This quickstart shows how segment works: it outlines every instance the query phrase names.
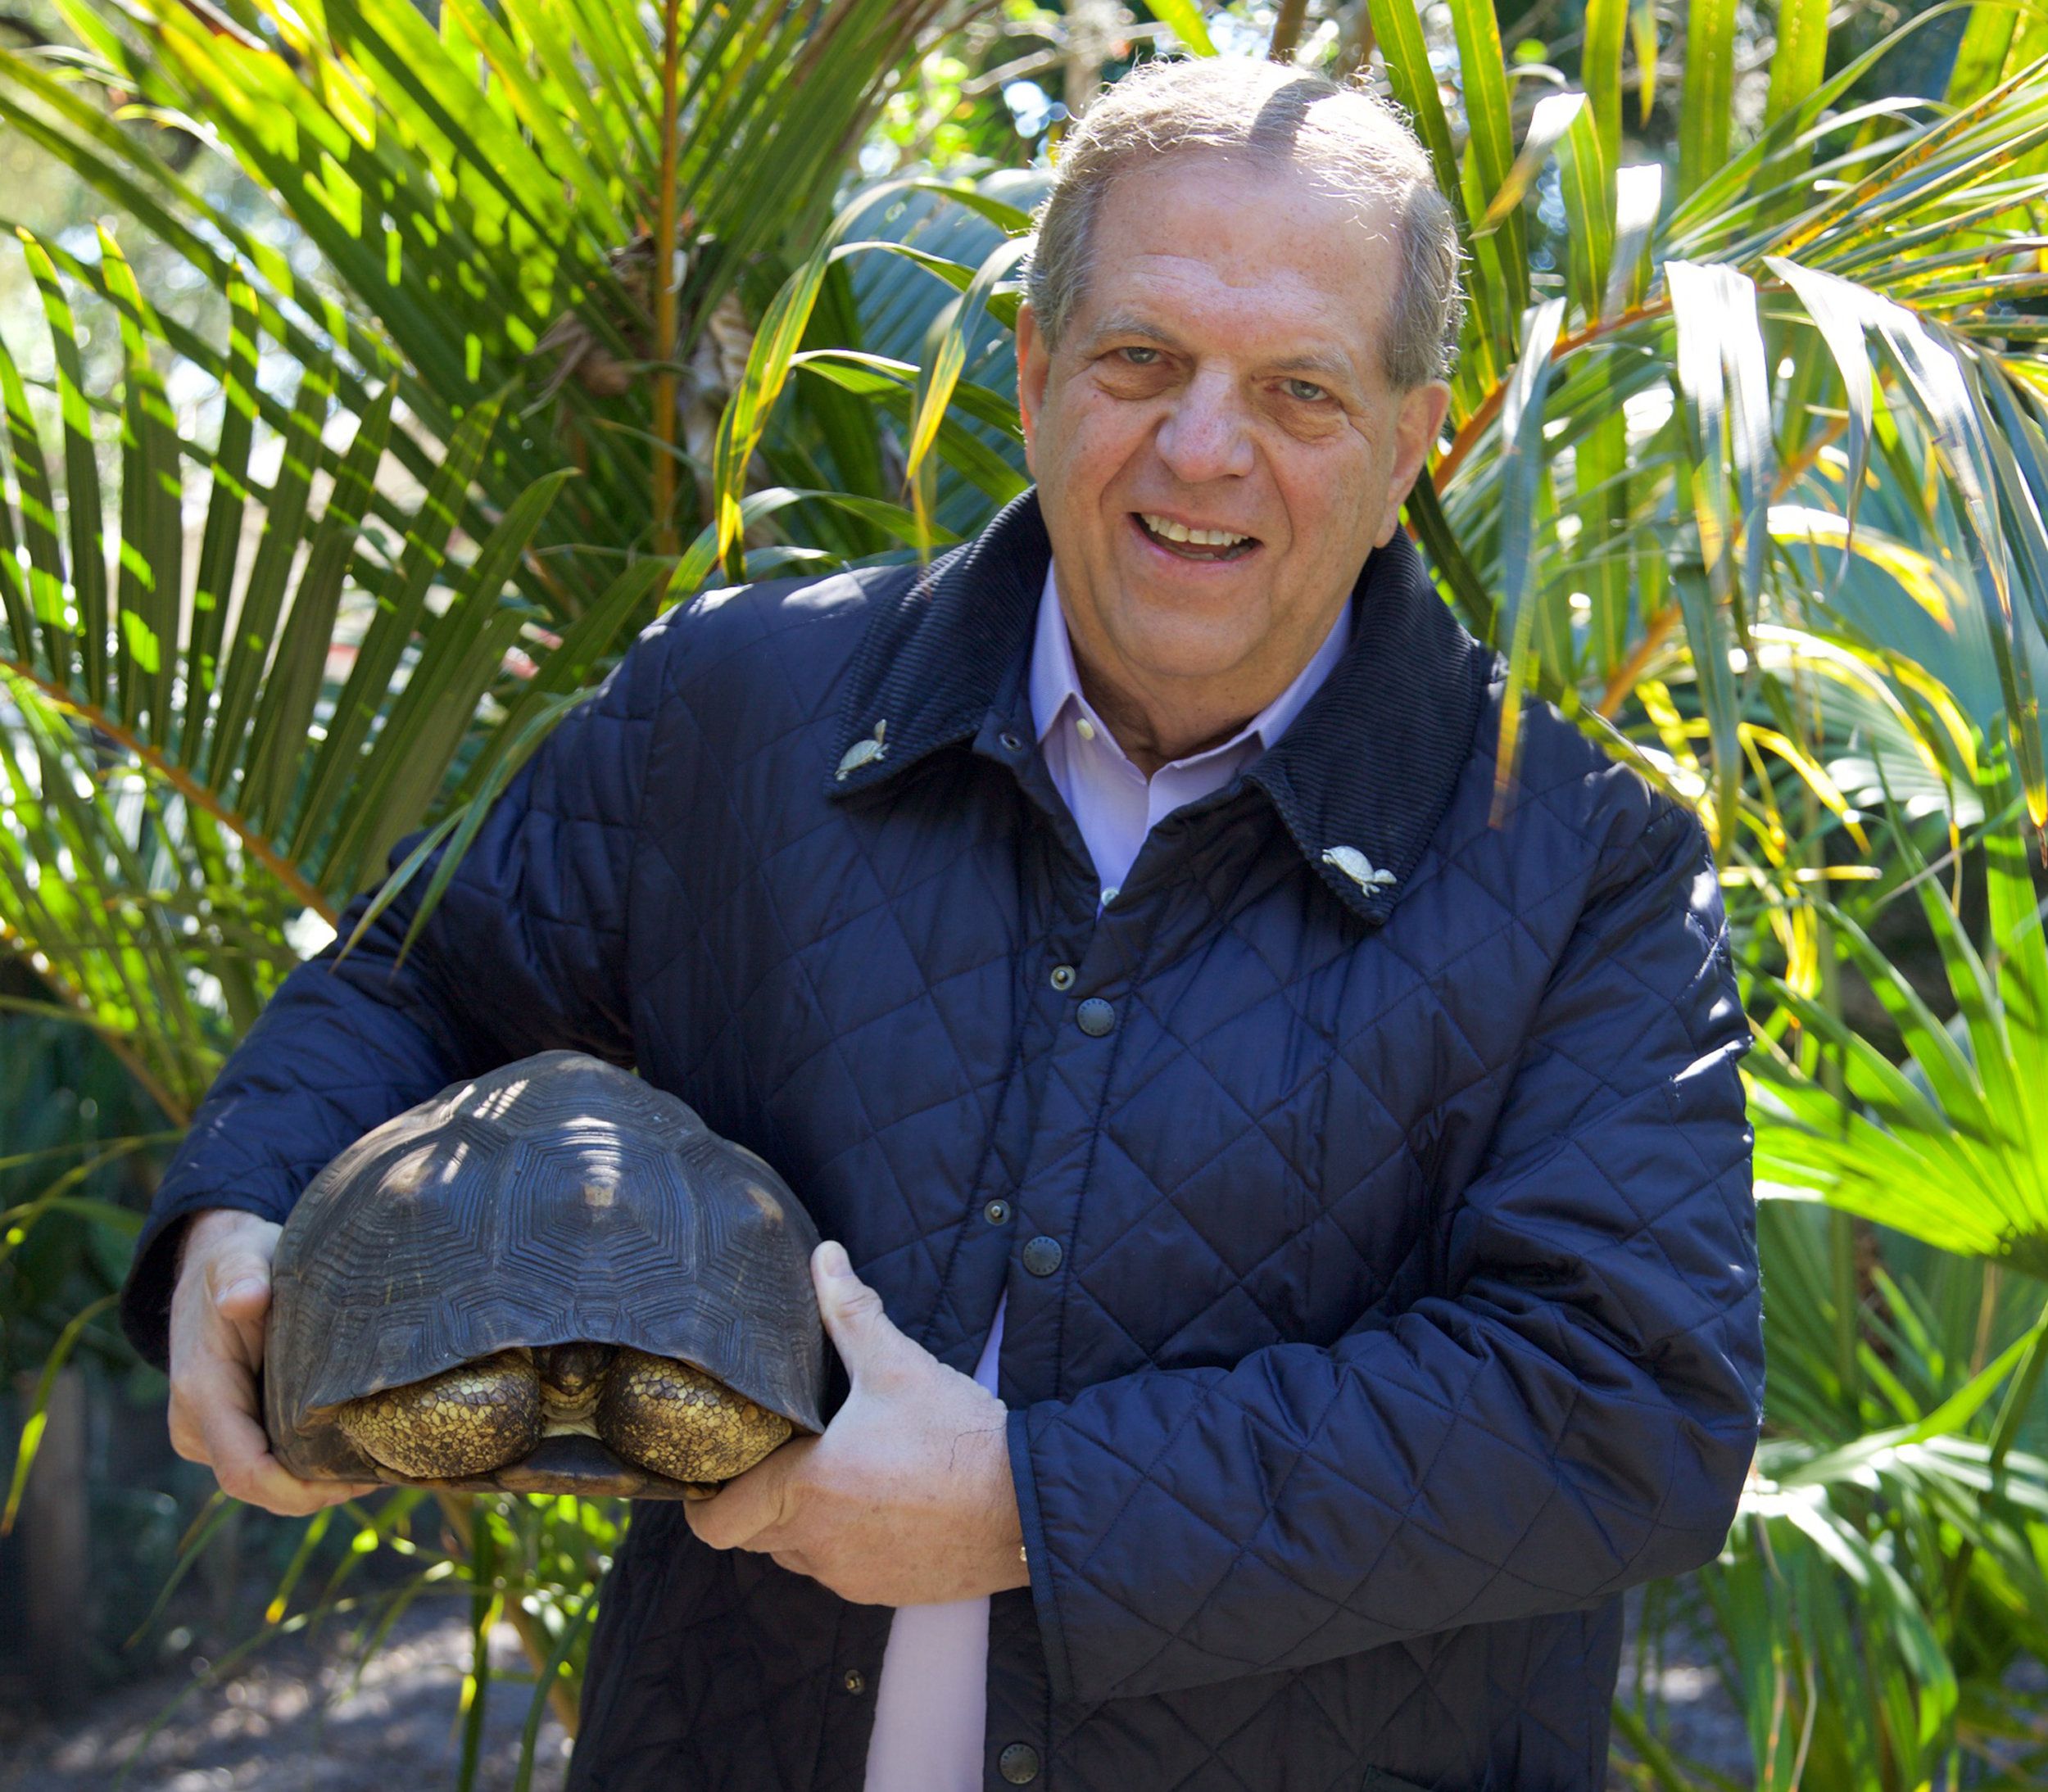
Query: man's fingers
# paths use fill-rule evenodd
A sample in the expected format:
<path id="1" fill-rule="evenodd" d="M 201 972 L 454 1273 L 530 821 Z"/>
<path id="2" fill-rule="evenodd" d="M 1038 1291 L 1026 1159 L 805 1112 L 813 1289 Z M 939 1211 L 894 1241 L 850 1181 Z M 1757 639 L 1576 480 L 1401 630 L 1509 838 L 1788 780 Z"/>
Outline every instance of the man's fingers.
<path id="1" fill-rule="evenodd" d="M 250 1416 L 228 1401 L 214 1401 L 203 1409 L 202 1416 L 207 1458 L 222 1488 L 230 1496 L 283 1515 L 305 1515 L 352 1497 L 369 1488 L 352 1484 L 303 1482 L 291 1475 L 272 1456 L 262 1430 Z"/>
<path id="2" fill-rule="evenodd" d="M 713 1497 L 686 1502 L 685 1517 L 696 1536 L 708 1545 L 718 1549 L 745 1548 L 760 1551 L 783 1541 L 782 1528 L 792 1518 L 791 1480 L 818 1441 L 803 1437 L 786 1444 L 754 1467 L 726 1483 Z"/>
<path id="3" fill-rule="evenodd" d="M 263 1319 L 271 1299 L 270 1262 L 280 1229 L 275 1223 L 229 1210 L 215 1210 L 196 1215 L 187 1229 L 170 1317 L 171 1390 L 167 1417 L 171 1441 L 181 1457 L 211 1465 L 224 1492 L 283 1515 L 304 1515 L 373 1490 L 374 1484 L 302 1482 L 286 1470 L 270 1452 L 257 1412 L 256 1370 L 263 1356 Z"/>
<path id="4" fill-rule="evenodd" d="M 685 1518 L 697 1538 L 711 1548 L 720 1550 L 758 1547 L 756 1541 L 772 1525 L 774 1516 L 773 1501 L 763 1500 L 759 1491 L 745 1485 L 747 1477 L 741 1476 L 710 1499 L 685 1502 Z"/>
<path id="5" fill-rule="evenodd" d="M 177 1455 L 185 1460 L 204 1464 L 207 1459 L 203 1430 L 191 1411 L 190 1405 L 174 1388 L 169 1405 L 168 1426 L 170 1440 Z"/>
<path id="6" fill-rule="evenodd" d="M 184 1459 L 212 1467 L 223 1489 L 232 1496 L 284 1514 L 300 1515 L 377 1490 L 378 1483 L 308 1482 L 295 1478 L 276 1461 L 261 1429 L 244 1419 L 232 1395 L 221 1390 L 208 1400 L 174 1392 L 169 1410 L 169 1432 L 175 1452 Z M 207 1415 L 215 1414 L 210 1434 Z"/>
<path id="7" fill-rule="evenodd" d="M 247 1497 L 241 1489 L 253 1485 L 265 1461 L 270 1459 L 267 1438 L 252 1416 L 233 1397 L 222 1397 L 224 1389 L 194 1402 L 206 1455 L 224 1489 L 237 1498 Z"/>

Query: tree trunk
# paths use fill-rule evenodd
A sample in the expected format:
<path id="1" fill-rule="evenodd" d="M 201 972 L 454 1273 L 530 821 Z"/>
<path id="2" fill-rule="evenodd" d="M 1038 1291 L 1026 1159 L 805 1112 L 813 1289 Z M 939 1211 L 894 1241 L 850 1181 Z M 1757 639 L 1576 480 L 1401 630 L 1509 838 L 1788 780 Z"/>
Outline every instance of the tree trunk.
<path id="1" fill-rule="evenodd" d="M 45 1425 L 24 1495 L 16 1527 L 25 1573 L 26 1636 L 36 1700 L 55 1712 L 74 1708 L 88 1689 L 89 1631 L 89 1538 L 86 1491 L 86 1418 L 84 1378 L 78 1369 L 69 1366 L 58 1373 L 45 1410 Z M 19 1409 L 25 1415 L 33 1406 L 37 1377 L 25 1373 L 18 1380 Z"/>

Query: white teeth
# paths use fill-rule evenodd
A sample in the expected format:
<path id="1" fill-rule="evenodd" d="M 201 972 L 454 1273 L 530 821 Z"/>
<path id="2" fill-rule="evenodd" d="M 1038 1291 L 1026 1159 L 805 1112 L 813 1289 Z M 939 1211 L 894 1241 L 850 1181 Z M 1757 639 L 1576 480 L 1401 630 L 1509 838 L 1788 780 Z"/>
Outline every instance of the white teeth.
<path id="1" fill-rule="evenodd" d="M 1151 531 L 1166 539 L 1195 545 L 1227 547 L 1252 539 L 1247 536 L 1217 530 L 1192 529 L 1162 517 L 1141 513 L 1141 518 Z"/>

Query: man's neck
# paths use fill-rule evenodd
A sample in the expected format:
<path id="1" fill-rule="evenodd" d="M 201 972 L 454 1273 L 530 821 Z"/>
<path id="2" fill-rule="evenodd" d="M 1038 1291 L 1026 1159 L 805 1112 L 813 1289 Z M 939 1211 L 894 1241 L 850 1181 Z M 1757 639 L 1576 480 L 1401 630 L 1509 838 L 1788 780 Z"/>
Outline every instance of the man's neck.
<path id="1" fill-rule="evenodd" d="M 1303 681 L 1312 666 L 1320 667 L 1277 721 L 1283 728 L 1349 644 L 1348 603 L 1314 639 L 1308 649 L 1275 667 L 1253 667 L 1229 678 L 1175 681 L 1149 687 L 1126 677 L 1112 677 L 1090 652 L 1067 617 L 1065 635 L 1082 695 L 1131 763 L 1149 778 L 1162 767 L 1221 745 L 1244 730 Z"/>
<path id="2" fill-rule="evenodd" d="M 1175 703 L 1145 702 L 1100 676 L 1076 649 L 1076 664 L 1082 692 L 1130 762 L 1148 777 L 1167 764 L 1219 745 L 1239 732 L 1278 692 L 1278 688 L 1263 700 L 1247 704 L 1229 699 Z"/>

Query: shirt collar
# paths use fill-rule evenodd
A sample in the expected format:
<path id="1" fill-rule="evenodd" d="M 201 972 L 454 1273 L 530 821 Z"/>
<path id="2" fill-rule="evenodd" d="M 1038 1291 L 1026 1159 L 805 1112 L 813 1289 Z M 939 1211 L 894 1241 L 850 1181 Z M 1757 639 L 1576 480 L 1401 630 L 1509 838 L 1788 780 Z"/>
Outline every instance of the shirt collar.
<path id="1" fill-rule="evenodd" d="M 1029 696 L 1035 735 L 1041 744 L 1070 705 L 1121 753 L 1121 747 L 1082 691 L 1057 586 L 1056 566 L 1049 563 L 1037 609 L 1029 672 Z M 1288 686 L 1227 740 L 1216 746 L 1169 763 L 1177 767 L 1195 767 L 1250 746 L 1257 752 L 1271 747 L 1345 654 L 1352 634 L 1352 605 L 1347 602 L 1313 655 Z"/>
<path id="2" fill-rule="evenodd" d="M 1416 867 L 1477 742 L 1479 720 L 1506 673 L 1497 655 L 1461 628 L 1404 532 L 1370 554 L 1352 595 L 1353 635 L 1335 667 L 1280 740 L 1249 767 L 1246 780 L 1266 794 L 1303 856 L 1334 896 L 1369 926 L 1384 923 Z M 866 569 L 848 576 L 869 592 L 864 634 L 844 674 L 840 722 L 819 773 L 823 793 L 834 802 L 865 799 L 940 751 L 964 748 L 980 758 L 1014 767 L 1031 751 L 1018 729 L 1030 727 L 1026 663 L 1051 551 L 1034 489 L 1008 504 L 979 536 L 924 567 Z"/>

